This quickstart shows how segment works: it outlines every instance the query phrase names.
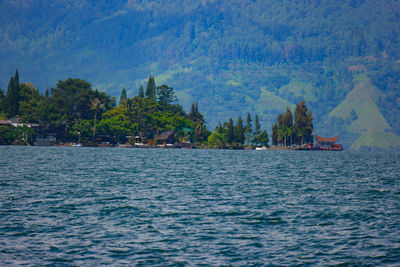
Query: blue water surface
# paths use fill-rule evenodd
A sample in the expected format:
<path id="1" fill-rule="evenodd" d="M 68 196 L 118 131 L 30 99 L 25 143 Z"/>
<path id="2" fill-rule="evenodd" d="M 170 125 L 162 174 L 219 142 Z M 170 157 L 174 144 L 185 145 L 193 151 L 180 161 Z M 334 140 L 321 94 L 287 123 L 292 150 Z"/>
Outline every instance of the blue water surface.
<path id="1" fill-rule="evenodd" d="M 400 153 L 280 151 L 251 151 L 97 148 L 23 147 L 2 146 L 0 150 L 0 266 L 27 265 L 88 266 L 111 265 L 230 265 L 237 266 L 260 265 L 369 265 L 400 266 Z"/>

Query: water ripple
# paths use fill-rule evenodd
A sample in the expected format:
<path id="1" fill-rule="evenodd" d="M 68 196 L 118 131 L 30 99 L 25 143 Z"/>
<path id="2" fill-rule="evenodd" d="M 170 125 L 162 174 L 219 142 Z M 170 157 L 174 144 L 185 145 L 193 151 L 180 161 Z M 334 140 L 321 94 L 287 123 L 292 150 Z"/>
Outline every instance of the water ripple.
<path id="1" fill-rule="evenodd" d="M 400 179 L 400 154 L 366 153 L 345 152 L 341 153 L 320 152 L 191 150 L 71 148 L 16 147 L 2 146 L 0 152 L 0 266 L 27 265 L 82 265 L 86 266 L 111 265 L 291 265 L 398 265 L 400 261 Z"/>

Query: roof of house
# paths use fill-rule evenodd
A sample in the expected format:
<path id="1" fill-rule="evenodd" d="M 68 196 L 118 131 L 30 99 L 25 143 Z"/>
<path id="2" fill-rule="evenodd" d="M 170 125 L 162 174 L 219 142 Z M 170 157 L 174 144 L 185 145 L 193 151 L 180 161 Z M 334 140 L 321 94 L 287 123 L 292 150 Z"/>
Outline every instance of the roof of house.
<path id="1" fill-rule="evenodd" d="M 5 120 L 0 120 L 0 125 L 11 125 L 11 123 L 9 121 Z"/>
<path id="2" fill-rule="evenodd" d="M 315 136 L 316 140 L 319 142 L 331 142 L 335 143 L 337 141 L 338 137 L 338 136 L 327 138 L 329 137 L 323 137 L 316 135 Z"/>
<path id="3" fill-rule="evenodd" d="M 11 123 L 20 123 L 21 122 L 21 118 L 11 118 L 7 120 Z"/>
<path id="4" fill-rule="evenodd" d="M 166 140 L 170 138 L 173 138 L 175 133 L 173 132 L 175 131 L 165 131 L 167 132 L 163 132 L 155 135 L 154 138 L 156 140 Z"/>

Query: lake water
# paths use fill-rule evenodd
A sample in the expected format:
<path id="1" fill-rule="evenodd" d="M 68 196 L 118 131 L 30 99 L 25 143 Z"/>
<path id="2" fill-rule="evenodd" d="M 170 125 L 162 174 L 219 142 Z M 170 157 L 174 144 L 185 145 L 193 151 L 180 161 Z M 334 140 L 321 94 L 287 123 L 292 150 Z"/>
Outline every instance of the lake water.
<path id="1" fill-rule="evenodd" d="M 190 150 L 98 148 L 14 147 L 2 146 L 0 150 L 0 266 L 19 265 L 95 266 L 102 265 L 235 265 L 336 265 L 400 265 L 400 154 L 338 152 Z"/>

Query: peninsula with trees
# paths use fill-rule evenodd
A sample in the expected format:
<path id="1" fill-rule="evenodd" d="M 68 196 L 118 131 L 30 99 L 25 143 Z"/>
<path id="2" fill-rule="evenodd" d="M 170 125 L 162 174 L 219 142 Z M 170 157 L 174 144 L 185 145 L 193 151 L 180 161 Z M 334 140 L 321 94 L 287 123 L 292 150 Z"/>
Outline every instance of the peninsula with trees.
<path id="1" fill-rule="evenodd" d="M 207 128 L 204 116 L 199 110 L 198 103 L 193 103 L 188 114 L 178 102 L 173 88 L 164 84 L 157 87 L 153 76 L 149 76 L 145 90 L 141 85 L 136 96 L 128 98 L 126 89 L 122 89 L 119 99 L 92 88 L 91 84 L 84 80 L 70 78 L 64 81 L 59 81 L 54 88 L 47 89 L 42 95 L 31 83 L 20 83 L 18 69 L 8 83 L 7 91 L 0 90 L 0 145 L 63 145 L 82 144 L 86 146 L 103 146 L 160 147 L 213 148 L 226 148 L 237 149 L 261 147 L 269 147 L 270 139 L 266 130 L 262 128 L 257 113 L 253 116 L 248 113 L 245 120 L 240 116 L 235 120 L 231 118 L 218 124 L 212 132 Z M 304 100 L 296 105 L 294 113 L 287 107 L 285 113 L 278 115 L 276 123 L 272 124 L 271 143 L 274 148 L 287 148 L 302 147 L 306 144 L 313 144 L 313 133 L 312 112 L 308 110 Z"/>

